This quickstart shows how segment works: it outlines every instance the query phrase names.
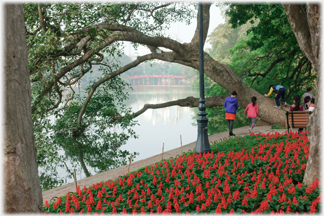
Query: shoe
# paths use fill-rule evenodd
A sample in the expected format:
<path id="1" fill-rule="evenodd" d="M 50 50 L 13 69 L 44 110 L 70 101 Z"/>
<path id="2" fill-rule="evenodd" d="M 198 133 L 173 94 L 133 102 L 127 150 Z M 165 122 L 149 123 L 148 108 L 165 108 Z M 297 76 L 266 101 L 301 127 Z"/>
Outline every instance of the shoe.
<path id="1" fill-rule="evenodd" d="M 288 105 L 285 101 L 285 107 L 289 106 Z"/>
<path id="2" fill-rule="evenodd" d="M 281 109 L 281 107 L 279 106 L 275 106 L 273 107 Z"/>
<path id="3" fill-rule="evenodd" d="M 230 132 L 230 136 L 235 136 L 235 134 L 231 133 Z"/>
<path id="4" fill-rule="evenodd" d="M 249 127 L 249 131 L 251 134 L 252 130 L 252 127 Z"/>

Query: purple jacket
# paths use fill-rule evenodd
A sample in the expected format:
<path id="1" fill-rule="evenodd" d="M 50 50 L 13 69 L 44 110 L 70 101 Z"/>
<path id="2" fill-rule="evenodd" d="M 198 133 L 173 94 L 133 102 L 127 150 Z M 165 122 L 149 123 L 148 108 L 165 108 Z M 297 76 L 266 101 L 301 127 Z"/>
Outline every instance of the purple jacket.
<path id="1" fill-rule="evenodd" d="M 231 113 L 236 114 L 236 112 L 238 108 L 238 100 L 234 97 L 229 96 L 229 97 L 226 98 L 224 104 L 225 109 L 225 113 Z"/>

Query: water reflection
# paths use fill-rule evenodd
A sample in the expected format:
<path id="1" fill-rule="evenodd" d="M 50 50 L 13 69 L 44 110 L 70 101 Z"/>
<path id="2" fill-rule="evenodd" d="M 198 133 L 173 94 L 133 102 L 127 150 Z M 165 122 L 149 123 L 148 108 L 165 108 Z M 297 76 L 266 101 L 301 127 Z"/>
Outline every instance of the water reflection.
<path id="1" fill-rule="evenodd" d="M 85 135 L 77 137 L 68 137 L 57 133 L 53 138 L 53 145 L 56 145 L 59 149 L 60 154 L 57 160 L 53 163 L 41 166 L 39 170 L 40 171 L 39 176 L 42 190 L 48 190 L 52 188 L 57 187 L 65 183 L 73 182 L 73 178 L 74 168 L 76 171 L 76 175 L 78 180 L 89 176 L 122 166 L 127 164 L 129 152 L 126 150 L 120 150 L 120 146 L 122 142 L 112 142 L 93 136 L 87 136 Z"/>
<path id="2" fill-rule="evenodd" d="M 138 139 L 131 138 L 127 140 L 113 140 L 112 137 L 99 137 L 93 136 L 71 137 L 57 134 L 51 138 L 52 146 L 56 146 L 59 150 L 59 159 L 53 163 L 39 167 L 39 176 L 42 190 L 48 190 L 74 181 L 73 176 L 73 171 L 75 168 L 77 179 L 79 180 L 95 174 L 127 164 L 129 159 L 127 153 L 139 152 L 133 160 L 136 161 L 150 157 L 161 153 L 163 142 L 165 151 L 180 147 L 180 135 L 182 135 L 182 143 L 186 144 L 193 142 L 197 139 L 197 127 L 193 125 L 197 118 L 198 108 L 173 106 L 159 109 L 150 109 L 135 119 L 140 123 L 134 127 Z M 134 88 L 134 90 L 129 90 L 129 99 L 124 103 L 135 112 L 139 110 L 146 104 L 156 104 L 184 98 L 191 96 L 198 97 L 199 94 L 198 89 L 192 89 L 191 87 L 173 88 Z M 124 132 L 120 128 L 116 127 L 110 130 L 111 134 Z"/>

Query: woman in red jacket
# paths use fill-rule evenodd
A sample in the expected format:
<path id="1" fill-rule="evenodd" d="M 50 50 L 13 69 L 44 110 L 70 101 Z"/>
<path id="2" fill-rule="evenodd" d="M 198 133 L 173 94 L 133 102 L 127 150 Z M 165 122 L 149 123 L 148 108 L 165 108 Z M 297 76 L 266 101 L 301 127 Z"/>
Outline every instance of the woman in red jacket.
<path id="1" fill-rule="evenodd" d="M 256 102 L 257 98 L 254 96 L 251 98 L 252 102 L 253 103 L 248 104 L 244 112 L 244 115 L 248 114 L 247 115 L 247 116 L 249 119 L 251 123 L 250 126 L 249 130 L 251 133 L 255 125 L 256 119 L 258 115 L 258 105 L 257 107 Z"/>

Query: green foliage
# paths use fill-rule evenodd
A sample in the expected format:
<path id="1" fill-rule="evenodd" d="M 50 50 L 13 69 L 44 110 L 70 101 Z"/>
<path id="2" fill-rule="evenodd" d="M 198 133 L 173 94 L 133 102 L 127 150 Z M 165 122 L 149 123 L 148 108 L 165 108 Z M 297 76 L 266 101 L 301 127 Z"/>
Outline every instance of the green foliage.
<path id="1" fill-rule="evenodd" d="M 268 93 L 270 84 L 276 85 L 278 84 L 283 85 L 286 89 L 286 99 L 289 104 L 293 104 L 293 96 L 296 94 L 302 95 L 306 91 L 307 87 L 311 87 L 315 88 L 315 82 L 317 74 L 309 61 L 301 51 L 289 24 L 284 10 L 281 4 L 247 4 L 225 3 L 226 22 L 214 29 L 208 40 L 212 44 L 212 48 L 207 51 L 214 59 L 229 66 L 248 86 L 263 94 Z M 224 119 L 223 114 L 219 109 L 209 109 L 208 116 L 209 120 L 209 124 L 216 128 L 225 129 L 225 122 L 219 120 Z M 205 83 L 207 83 L 206 96 L 225 95 L 229 93 L 208 78 L 205 78 Z M 270 95 L 273 99 L 275 94 Z"/>
<path id="2" fill-rule="evenodd" d="M 110 35 L 115 34 L 118 39 L 119 33 L 100 27 L 104 25 L 112 25 L 121 26 L 151 36 L 161 35 L 162 30 L 169 28 L 171 23 L 175 21 L 190 23 L 191 18 L 195 15 L 192 3 L 175 3 L 165 4 L 157 2 L 141 3 L 117 3 L 113 2 L 91 3 L 23 3 L 28 54 L 28 69 L 30 74 L 32 97 L 32 108 L 38 163 L 42 165 L 62 160 L 58 152 L 64 149 L 61 143 L 68 143 L 72 146 L 77 142 L 98 146 L 97 148 L 115 149 L 115 155 L 104 155 L 113 166 L 118 155 L 126 156 L 130 152 L 116 153 L 118 148 L 125 143 L 129 137 L 136 137 L 135 132 L 131 129 L 136 123 L 132 118 L 131 110 L 122 103 L 128 96 L 124 89 L 130 87 L 119 77 L 107 78 L 107 76 L 131 61 L 123 55 L 124 41 L 108 41 Z M 82 114 L 81 109 L 84 104 L 93 84 L 103 78 L 101 83 L 85 106 L 85 110 Z M 45 31 L 43 30 L 38 10 L 39 6 L 41 10 Z M 110 131 L 115 127 L 119 127 L 123 132 L 118 134 Z M 141 71 L 141 67 L 130 72 L 135 74 Z M 134 48 L 139 45 L 134 43 Z M 109 167 L 109 163 L 103 166 Z M 72 143 L 71 139 L 76 139 Z"/>
<path id="3" fill-rule="evenodd" d="M 271 128 L 272 129 L 280 129 L 280 125 L 273 124 Z"/>

